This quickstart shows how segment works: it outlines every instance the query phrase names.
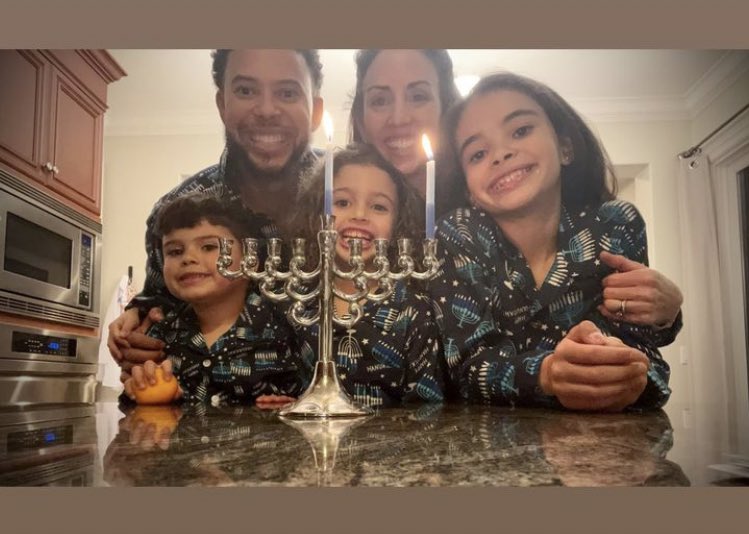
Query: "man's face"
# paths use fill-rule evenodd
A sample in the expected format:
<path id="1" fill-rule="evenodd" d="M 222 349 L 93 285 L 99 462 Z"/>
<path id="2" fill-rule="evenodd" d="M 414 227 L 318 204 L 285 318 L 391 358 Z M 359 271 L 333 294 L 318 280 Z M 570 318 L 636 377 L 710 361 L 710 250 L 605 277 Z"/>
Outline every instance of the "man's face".
<path id="1" fill-rule="evenodd" d="M 229 53 L 225 72 L 223 89 L 218 91 L 216 100 L 220 115 L 225 126 L 228 144 L 243 152 L 251 166 L 261 173 L 274 175 L 294 164 L 309 145 L 311 132 L 319 126 L 322 110 L 322 99 L 314 97 L 310 72 L 303 57 L 294 50 L 255 49 L 251 50 L 234 50 Z"/>

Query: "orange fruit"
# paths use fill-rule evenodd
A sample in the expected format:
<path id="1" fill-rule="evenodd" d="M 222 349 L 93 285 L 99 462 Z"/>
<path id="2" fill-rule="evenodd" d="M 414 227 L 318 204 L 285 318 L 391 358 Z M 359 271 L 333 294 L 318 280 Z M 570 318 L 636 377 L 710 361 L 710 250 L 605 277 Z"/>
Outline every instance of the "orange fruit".
<path id="1" fill-rule="evenodd" d="M 145 389 L 134 388 L 135 399 L 138 405 L 147 405 L 170 404 L 174 399 L 178 388 L 178 384 L 175 377 L 168 381 L 164 380 L 163 370 L 158 366 L 155 371 L 156 384 L 152 385 L 149 384 Z"/>
<path id="2" fill-rule="evenodd" d="M 156 434 L 160 433 L 164 429 L 168 429 L 170 433 L 176 429 L 181 412 L 177 406 L 151 405 L 137 405 L 131 414 L 134 423 L 141 422 L 147 425 L 151 424 L 155 426 Z"/>

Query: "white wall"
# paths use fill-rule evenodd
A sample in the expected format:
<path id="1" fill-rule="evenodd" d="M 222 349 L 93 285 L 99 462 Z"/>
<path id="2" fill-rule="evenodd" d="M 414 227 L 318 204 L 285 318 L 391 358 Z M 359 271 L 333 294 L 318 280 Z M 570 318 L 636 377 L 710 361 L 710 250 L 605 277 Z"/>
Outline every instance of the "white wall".
<path id="1" fill-rule="evenodd" d="M 134 287 L 139 291 L 144 281 L 146 256 L 144 241 L 146 220 L 156 199 L 177 185 L 182 175 L 191 174 L 218 162 L 223 146 L 223 137 L 219 135 L 190 135 L 186 136 L 122 136 L 106 137 L 104 143 L 103 187 L 103 239 L 101 299 L 101 309 L 104 314 L 117 284 L 129 265 L 133 266 Z M 107 324 L 102 330 L 105 336 Z"/>

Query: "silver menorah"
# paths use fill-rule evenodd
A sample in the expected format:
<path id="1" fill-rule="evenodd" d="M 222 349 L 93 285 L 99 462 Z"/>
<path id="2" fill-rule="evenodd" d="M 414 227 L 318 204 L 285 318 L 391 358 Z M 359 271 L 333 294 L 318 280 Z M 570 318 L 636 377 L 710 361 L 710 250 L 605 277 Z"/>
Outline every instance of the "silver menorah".
<path id="1" fill-rule="evenodd" d="M 242 239 L 243 257 L 239 270 L 228 270 L 232 263 L 232 242 L 226 239 L 220 239 L 220 254 L 217 264 L 218 273 L 229 279 L 244 277 L 258 284 L 261 295 L 273 302 L 293 301 L 287 312 L 289 319 L 298 325 L 309 326 L 319 322 L 318 357 L 310 385 L 294 403 L 280 410 L 280 416 L 321 418 L 365 416 L 373 413 L 370 408 L 352 400 L 340 383 L 333 355 L 333 322 L 351 329 L 363 316 L 362 303 L 366 301 L 382 302 L 392 294 L 395 282 L 408 278 L 423 280 L 431 279 L 438 271 L 435 239 L 425 239 L 423 245 L 423 271 L 417 271 L 410 239 L 402 238 L 397 240 L 398 249 L 397 270 L 392 270 L 387 255 L 389 241 L 385 239 L 374 239 L 373 271 L 368 271 L 361 255 L 362 244 L 360 239 L 349 239 L 351 270 L 342 270 L 335 264 L 335 248 L 338 235 L 334 227 L 335 219 L 334 215 L 323 215 L 323 229 L 318 233 L 319 259 L 317 267 L 309 272 L 303 269 L 307 261 L 305 239 L 295 238 L 287 271 L 280 270 L 282 241 L 276 237 L 267 241 L 267 257 L 262 270 L 259 271 L 258 240 L 253 238 Z M 334 286 L 334 277 L 352 281 L 355 289 L 352 293 L 343 292 Z M 339 315 L 335 309 L 334 296 L 346 302 L 348 313 Z M 315 298 L 319 303 L 318 309 L 312 310 Z M 314 289 L 309 288 L 316 282 Z"/>

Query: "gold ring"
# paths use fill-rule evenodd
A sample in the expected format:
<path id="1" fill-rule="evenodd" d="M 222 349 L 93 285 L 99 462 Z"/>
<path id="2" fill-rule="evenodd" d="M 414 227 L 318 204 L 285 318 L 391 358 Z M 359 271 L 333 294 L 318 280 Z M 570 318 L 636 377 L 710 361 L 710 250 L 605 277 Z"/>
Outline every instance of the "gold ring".
<path id="1" fill-rule="evenodd" d="M 624 316 L 626 313 L 626 299 L 622 299 L 620 303 L 620 308 L 617 314 L 620 318 Z"/>

